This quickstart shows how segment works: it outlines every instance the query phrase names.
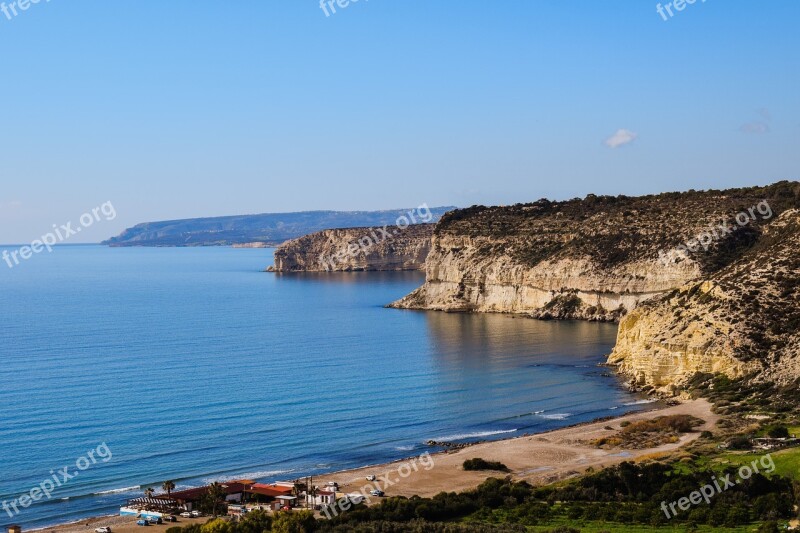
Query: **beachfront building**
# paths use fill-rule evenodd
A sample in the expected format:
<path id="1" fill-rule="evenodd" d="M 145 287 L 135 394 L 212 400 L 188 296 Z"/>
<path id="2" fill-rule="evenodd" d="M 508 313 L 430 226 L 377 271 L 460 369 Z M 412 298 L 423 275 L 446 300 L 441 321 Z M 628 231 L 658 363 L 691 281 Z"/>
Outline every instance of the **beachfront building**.
<path id="1" fill-rule="evenodd" d="M 248 487 L 247 496 L 247 501 L 251 503 L 272 503 L 280 497 L 289 496 L 293 496 L 293 487 L 291 486 L 275 484 L 263 484 L 255 483 Z"/>
<path id="2" fill-rule="evenodd" d="M 219 484 L 225 495 L 225 501 L 228 506 L 228 514 L 232 516 L 240 516 L 251 510 L 262 509 L 277 510 L 296 507 L 297 499 L 294 495 L 294 486 L 290 484 L 266 484 L 256 483 L 251 480 L 237 480 Z M 148 519 L 165 518 L 169 515 L 178 512 L 199 510 L 202 503 L 207 497 L 209 486 L 171 492 L 170 496 L 162 495 L 132 499 L 128 501 L 127 505 L 120 509 L 120 516 L 134 516 Z"/>
<path id="3" fill-rule="evenodd" d="M 181 491 L 172 492 L 169 497 L 165 495 L 137 498 L 128 500 L 127 505 L 120 509 L 120 516 L 134 516 L 147 519 L 163 518 L 176 512 L 197 510 L 208 493 L 209 487 L 200 487 Z M 225 501 L 233 503 L 241 502 L 246 491 L 247 484 L 254 482 L 247 480 L 220 484 L 225 493 Z"/>
<path id="4" fill-rule="evenodd" d="M 323 506 L 334 505 L 336 500 L 336 493 L 332 491 L 317 491 L 315 495 L 309 497 L 311 504 L 315 506 L 319 505 Z"/>

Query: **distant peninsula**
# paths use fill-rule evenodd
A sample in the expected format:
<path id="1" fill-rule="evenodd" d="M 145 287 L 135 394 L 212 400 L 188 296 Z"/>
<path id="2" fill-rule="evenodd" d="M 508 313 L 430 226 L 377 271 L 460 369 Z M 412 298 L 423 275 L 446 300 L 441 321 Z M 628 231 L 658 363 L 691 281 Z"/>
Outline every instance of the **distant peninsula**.
<path id="1" fill-rule="evenodd" d="M 120 234 L 101 243 L 113 247 L 129 247 L 133 246 L 152 247 L 227 246 L 277 246 L 287 241 L 324 230 L 360 227 L 381 227 L 395 224 L 398 218 L 408 213 L 408 209 L 377 211 L 316 211 L 260 214 L 188 219 L 142 223 L 127 229 Z M 447 212 L 457 208 L 449 206 L 428 208 L 432 217 L 430 222 L 436 222 Z"/>

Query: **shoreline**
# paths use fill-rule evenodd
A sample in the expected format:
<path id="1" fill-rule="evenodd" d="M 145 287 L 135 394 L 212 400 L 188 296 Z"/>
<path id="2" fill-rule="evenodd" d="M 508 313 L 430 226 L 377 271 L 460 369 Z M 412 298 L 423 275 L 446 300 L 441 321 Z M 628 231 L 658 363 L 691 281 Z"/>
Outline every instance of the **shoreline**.
<path id="1" fill-rule="evenodd" d="M 337 482 L 342 493 L 357 492 L 369 483 L 365 477 L 373 475 L 391 482 L 391 487 L 383 488 L 387 496 L 412 496 L 431 497 L 441 492 L 459 492 L 475 488 L 488 477 L 504 477 L 509 475 L 516 480 L 523 480 L 536 484 L 547 484 L 577 476 L 590 468 L 598 469 L 647 456 L 669 453 L 697 439 L 702 431 L 713 429 L 719 417 L 712 413 L 710 403 L 705 400 L 690 400 L 671 406 L 665 406 L 577 424 L 536 434 L 480 443 L 461 449 L 430 453 L 434 466 L 429 470 L 419 469 L 400 479 L 396 475 L 400 467 L 419 457 L 413 457 L 376 466 L 350 469 L 314 477 L 316 484 L 323 485 L 329 482 Z M 644 449 L 601 449 L 587 443 L 593 440 L 616 433 L 624 422 L 632 422 L 652 418 L 656 412 L 659 416 L 681 414 L 689 414 L 705 420 L 705 424 L 693 432 L 682 435 L 677 442 Z M 464 471 L 461 464 L 466 460 L 476 458 L 500 462 L 509 467 L 510 472 Z"/>
<path id="2" fill-rule="evenodd" d="M 346 469 L 314 476 L 315 485 L 323 486 L 330 482 L 338 482 L 340 494 L 355 493 L 369 485 L 377 485 L 389 496 L 413 496 L 430 497 L 441 492 L 462 492 L 476 487 L 488 477 L 504 477 L 508 475 L 518 481 L 523 480 L 536 484 L 547 484 L 577 476 L 591 468 L 597 469 L 646 456 L 669 453 L 697 439 L 701 431 L 713 428 L 719 417 L 711 412 L 711 404 L 704 399 L 680 402 L 676 405 L 663 405 L 617 416 L 608 416 L 544 432 L 476 443 L 463 447 L 431 453 L 427 452 L 389 462 Z M 620 429 L 622 423 L 652 418 L 654 412 L 660 416 L 674 414 L 691 414 L 704 420 L 705 424 L 693 432 L 682 435 L 678 442 L 651 448 L 634 450 L 618 449 L 606 450 L 587 445 L 588 441 L 612 434 Z M 62 533 L 93 533 L 96 527 L 110 525 L 115 533 L 132 533 L 139 530 L 132 518 L 115 515 L 103 515 L 76 520 L 68 523 L 31 529 L 27 531 Z M 464 471 L 461 466 L 464 460 L 478 457 L 491 461 L 498 461 L 508 465 L 510 472 Z M 208 521 L 208 517 L 196 519 L 181 519 L 176 523 L 167 523 L 150 527 L 163 529 Z M 408 466 L 409 474 L 404 477 L 400 471 L 403 466 L 415 464 L 417 469 Z M 377 476 L 377 482 L 369 483 L 366 478 L 372 475 Z M 419 459 L 427 454 L 431 457 L 424 464 Z M 382 486 L 380 481 L 389 482 L 391 486 Z M 381 499 L 373 497 L 371 503 L 376 503 Z"/>

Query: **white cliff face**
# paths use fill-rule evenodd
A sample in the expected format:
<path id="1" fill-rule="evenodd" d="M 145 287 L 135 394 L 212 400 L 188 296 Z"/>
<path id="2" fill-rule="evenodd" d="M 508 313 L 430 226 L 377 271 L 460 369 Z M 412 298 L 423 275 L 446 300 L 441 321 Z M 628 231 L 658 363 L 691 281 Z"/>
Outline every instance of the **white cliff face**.
<path id="1" fill-rule="evenodd" d="M 621 321 L 616 345 L 608 360 L 637 387 L 649 387 L 666 392 L 672 392 L 697 373 L 724 374 L 731 378 L 748 377 L 755 381 L 765 381 L 785 385 L 793 383 L 800 375 L 800 334 L 796 333 L 800 320 L 800 307 L 797 278 L 800 273 L 800 258 L 797 253 L 800 243 L 800 211 L 790 210 L 764 228 L 760 243 L 752 248 L 743 258 L 704 280 L 687 284 L 665 296 L 646 303 L 633 311 Z"/>
<path id="2" fill-rule="evenodd" d="M 433 225 L 413 225 L 406 228 L 358 228 L 326 230 L 284 243 L 274 252 L 275 265 L 269 269 L 276 272 L 372 271 L 387 271 L 420 270 L 424 267 L 425 261 L 430 249 L 430 241 L 433 230 Z"/>
<path id="3" fill-rule="evenodd" d="M 426 267 L 426 283 L 415 292 L 393 304 L 394 307 L 455 311 L 495 312 L 529 314 L 537 315 L 546 311 L 547 305 L 566 294 L 580 299 L 580 309 L 576 309 L 576 317 L 589 318 L 620 309 L 631 310 L 644 300 L 660 294 L 700 275 L 699 265 L 691 261 L 662 265 L 657 259 L 628 263 L 612 269 L 599 268 L 589 257 L 545 260 L 532 267 L 520 264 L 507 254 L 486 254 L 482 252 L 489 244 L 486 238 L 434 236 Z"/>
<path id="4" fill-rule="evenodd" d="M 703 306 L 702 309 L 680 310 L 681 293 L 674 297 L 633 310 L 621 321 L 616 344 L 608 360 L 609 364 L 617 366 L 619 372 L 628 377 L 634 387 L 649 387 L 664 392 L 673 392 L 698 372 L 720 374 L 733 378 L 742 377 L 758 370 L 761 366 L 757 361 L 745 362 L 734 357 L 737 346 L 744 342 L 741 336 L 723 316 L 718 316 L 712 309 L 714 305 Z M 720 302 L 730 298 L 717 286 L 707 282 L 698 285 L 697 294 L 706 295 L 709 302 Z M 683 295 L 692 289 L 693 285 L 683 286 Z"/>
<path id="5" fill-rule="evenodd" d="M 800 211 L 792 207 L 800 202 L 800 184 L 786 182 L 769 189 L 678 194 L 634 199 L 593 198 L 557 203 L 542 201 L 531 204 L 489 208 L 478 206 L 446 215 L 437 227 L 426 265 L 426 283 L 391 307 L 452 311 L 513 313 L 547 319 L 621 320 L 617 343 L 608 360 L 636 387 L 674 393 L 696 373 L 709 373 L 789 384 L 800 377 L 800 281 Z M 746 212 L 747 206 L 765 205 L 764 197 L 771 198 L 768 218 L 753 218 L 747 228 L 717 232 L 715 241 L 708 224 Z M 690 253 L 669 253 L 685 242 Z M 699 247 L 695 235 L 703 235 L 708 247 Z"/>

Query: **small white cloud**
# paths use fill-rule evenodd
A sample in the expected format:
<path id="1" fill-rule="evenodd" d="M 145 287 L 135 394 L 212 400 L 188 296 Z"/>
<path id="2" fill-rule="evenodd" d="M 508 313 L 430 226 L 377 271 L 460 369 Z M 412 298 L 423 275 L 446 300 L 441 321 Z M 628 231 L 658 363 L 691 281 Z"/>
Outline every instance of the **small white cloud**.
<path id="1" fill-rule="evenodd" d="M 748 134 L 764 134 L 770 131 L 769 125 L 767 123 L 760 121 L 755 121 L 743 124 L 740 128 L 741 131 Z"/>
<path id="2" fill-rule="evenodd" d="M 629 144 L 638 138 L 638 134 L 626 129 L 619 129 L 617 132 L 607 139 L 605 140 L 605 144 L 613 149 Z"/>

